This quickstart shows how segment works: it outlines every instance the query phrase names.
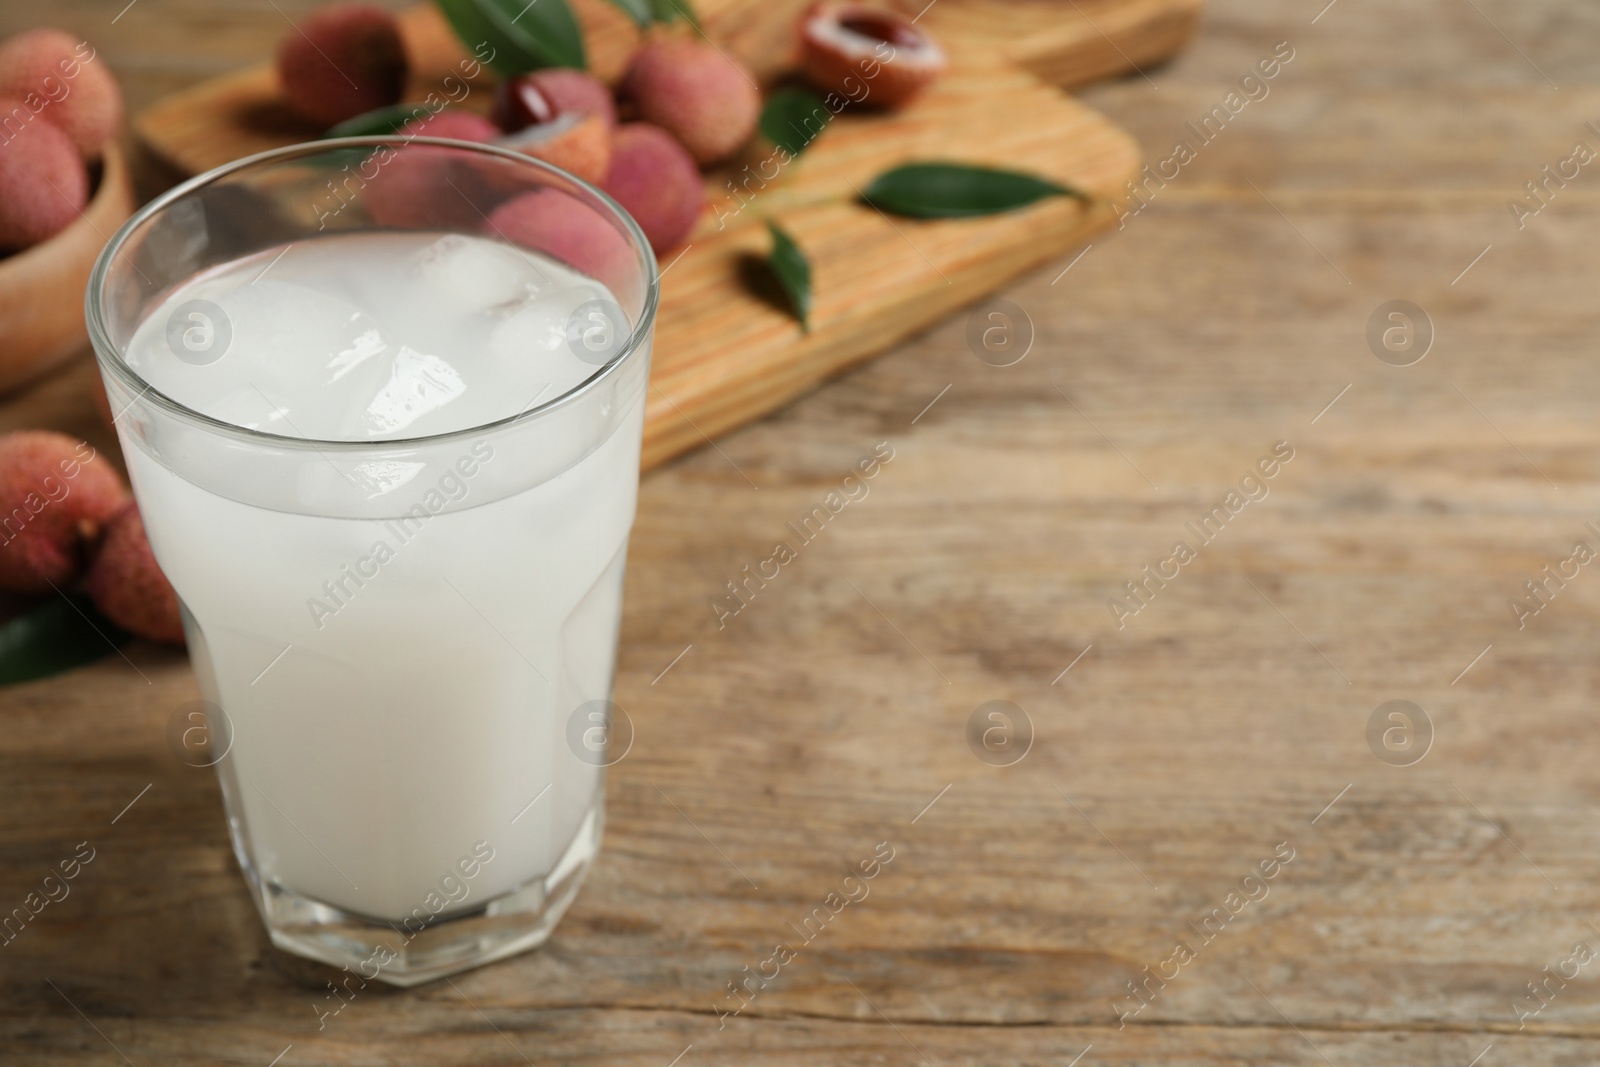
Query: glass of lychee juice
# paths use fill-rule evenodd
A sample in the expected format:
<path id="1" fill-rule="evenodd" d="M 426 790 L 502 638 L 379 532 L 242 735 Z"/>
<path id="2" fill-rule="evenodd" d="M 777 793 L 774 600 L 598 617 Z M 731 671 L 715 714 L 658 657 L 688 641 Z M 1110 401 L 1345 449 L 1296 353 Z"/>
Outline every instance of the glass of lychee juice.
<path id="1" fill-rule="evenodd" d="M 601 840 L 604 767 L 621 755 L 607 745 L 626 547 L 635 508 L 651 338 L 658 291 L 656 262 L 639 227 L 605 194 L 555 168 L 502 148 L 444 140 L 357 138 L 290 147 L 238 161 L 183 184 L 145 207 L 107 245 L 89 282 L 86 315 L 150 545 L 180 597 L 191 658 L 206 703 L 232 844 L 275 945 L 398 986 L 414 984 L 540 945 L 572 900 Z"/>

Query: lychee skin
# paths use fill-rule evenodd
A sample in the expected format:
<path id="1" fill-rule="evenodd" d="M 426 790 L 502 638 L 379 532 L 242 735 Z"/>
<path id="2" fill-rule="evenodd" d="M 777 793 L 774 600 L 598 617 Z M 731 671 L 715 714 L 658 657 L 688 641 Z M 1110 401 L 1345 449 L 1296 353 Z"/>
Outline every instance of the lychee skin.
<path id="1" fill-rule="evenodd" d="M 627 123 L 618 127 L 613 137 L 613 157 L 602 187 L 634 217 L 657 253 L 673 247 L 689 235 L 704 204 L 705 192 L 701 177 L 690 154 L 664 130 L 645 123 Z"/>
<path id="2" fill-rule="evenodd" d="M 8 141 L 0 142 L 0 250 L 22 250 L 48 238 L 76 219 L 88 200 L 89 180 L 85 165 L 67 134 L 36 116 Z M 17 113 L 29 114 L 25 104 L 13 98 L 0 98 L 0 118 Z"/>
<path id="3" fill-rule="evenodd" d="M 412 137 L 420 136 L 461 140 L 483 143 L 490 142 L 499 135 L 500 129 L 483 116 L 461 109 L 447 108 L 435 113 L 406 123 L 401 132 L 403 136 Z"/>
<path id="4" fill-rule="evenodd" d="M 614 292 L 622 292 L 634 266 L 634 255 L 626 238 L 599 212 L 569 193 L 549 188 L 526 193 L 503 204 L 492 213 L 485 228 L 486 234 L 502 237 L 532 250 L 546 254 L 603 283 Z"/>
<path id="5" fill-rule="evenodd" d="M 642 120 L 662 128 L 681 142 L 698 164 L 711 164 L 727 158 L 751 138 L 757 125 L 762 104 L 752 72 L 708 43 L 688 38 L 662 37 L 649 42 L 632 58 L 620 89 Z"/>
<path id="6" fill-rule="evenodd" d="M 89 43 L 63 31 L 45 28 L 23 32 L 0 44 L 0 96 L 17 97 L 68 136 L 86 162 L 98 159 L 107 143 L 116 135 L 123 115 L 123 97 L 114 77 Z"/>
<path id="7" fill-rule="evenodd" d="M 284 94 L 291 107 L 305 118 L 326 128 L 376 108 L 398 103 L 404 91 L 409 65 L 395 16 L 378 7 L 350 2 L 320 9 L 284 35 L 277 56 L 277 67 Z"/>
<path id="8" fill-rule="evenodd" d="M 86 580 L 89 595 L 101 613 L 122 628 L 138 636 L 170 644 L 183 645 L 185 641 L 178 598 L 175 591 L 155 560 L 137 506 L 130 503 L 111 522 Z"/>
<path id="9" fill-rule="evenodd" d="M 569 68 L 547 68 L 503 80 L 497 87 L 490 116 L 505 133 L 514 133 L 528 125 L 549 120 L 563 114 L 576 113 L 601 117 L 608 131 L 616 126 L 616 108 L 609 89 L 597 79 L 581 71 Z"/>
<path id="10" fill-rule="evenodd" d="M 948 64 L 943 51 L 924 31 L 896 13 L 855 3 L 824 0 L 809 7 L 800 20 L 801 71 L 806 80 L 822 92 L 837 94 L 856 105 L 872 109 L 891 109 L 903 106 L 937 80 Z"/>
<path id="11" fill-rule="evenodd" d="M 98 457 L 91 446 L 66 435 L 47 431 L 19 431 L 0 437 L 0 589 L 21 593 L 44 593 L 65 587 L 81 574 L 107 523 L 126 506 L 129 496 L 121 477 L 108 460 Z"/>

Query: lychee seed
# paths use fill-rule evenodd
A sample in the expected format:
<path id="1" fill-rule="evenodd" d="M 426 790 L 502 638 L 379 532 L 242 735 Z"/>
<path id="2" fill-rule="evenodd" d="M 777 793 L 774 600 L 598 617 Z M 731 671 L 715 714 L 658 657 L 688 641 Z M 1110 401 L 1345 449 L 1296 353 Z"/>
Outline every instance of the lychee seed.
<path id="1" fill-rule="evenodd" d="M 89 43 L 63 31 L 45 28 L 23 32 L 0 44 L 0 96 L 18 98 L 31 110 L 66 134 L 84 161 L 98 160 L 108 142 L 116 135 L 123 113 L 122 94 L 114 77 Z"/>
<path id="2" fill-rule="evenodd" d="M 136 505 L 130 503 L 111 522 L 87 578 L 87 590 L 96 607 L 110 620 L 131 633 L 153 640 L 180 645 L 186 643 L 177 595 L 156 561 L 149 544 L 143 522 Z"/>
<path id="3" fill-rule="evenodd" d="M 81 574 L 107 523 L 127 504 L 127 489 L 109 461 L 96 455 L 91 446 L 63 434 L 46 431 L 19 431 L 0 437 L 0 589 L 23 593 L 45 593 L 65 587 Z"/>
<path id="4" fill-rule="evenodd" d="M 497 86 L 490 116 L 505 133 L 514 133 L 529 125 L 548 122 L 560 115 L 571 113 L 601 116 L 609 132 L 616 124 L 616 110 L 610 92 L 604 84 L 584 72 L 567 68 L 548 68 L 504 80 Z"/>
<path id="5" fill-rule="evenodd" d="M 404 91 L 409 66 L 396 18 L 384 9 L 364 4 L 350 3 L 323 8 L 287 32 L 280 43 L 277 59 L 278 73 L 288 104 L 305 118 L 326 128 L 368 111 L 399 102 Z"/>
<path id="6" fill-rule="evenodd" d="M 662 129 L 645 123 L 622 124 L 614 131 L 612 160 L 602 187 L 634 217 L 657 253 L 679 244 L 691 232 L 705 199 L 704 186 L 693 159 L 681 145 Z"/>
<path id="7" fill-rule="evenodd" d="M 13 251 L 24 249 L 49 238 L 75 220 L 88 201 L 89 179 L 85 165 L 67 134 L 35 117 L 8 141 L 0 143 L 0 250 Z M 0 98 L 0 117 L 29 113 L 25 104 L 15 99 Z"/>
<path id="8" fill-rule="evenodd" d="M 752 137 L 761 111 L 760 92 L 749 69 L 708 43 L 681 37 L 660 37 L 649 42 L 635 55 L 623 79 L 621 91 L 642 120 L 664 129 L 684 146 L 698 164 L 711 164 L 727 158 Z"/>

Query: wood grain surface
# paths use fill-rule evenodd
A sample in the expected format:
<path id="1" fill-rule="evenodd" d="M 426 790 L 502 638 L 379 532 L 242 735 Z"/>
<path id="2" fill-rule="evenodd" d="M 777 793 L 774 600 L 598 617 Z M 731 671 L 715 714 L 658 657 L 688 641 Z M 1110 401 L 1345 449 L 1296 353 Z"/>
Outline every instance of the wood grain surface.
<path id="1" fill-rule="evenodd" d="M 1158 159 L 1283 40 L 1296 58 L 1121 229 L 1005 290 L 1036 331 L 1028 357 L 1002 369 L 973 358 L 964 313 L 792 405 L 646 477 L 630 557 L 618 695 L 638 730 L 633 752 L 612 770 L 606 847 L 554 941 L 540 952 L 407 993 L 370 988 L 317 1029 L 326 973 L 270 949 L 229 852 L 214 778 L 173 758 L 162 730 L 195 686 L 182 657 L 141 644 L 69 677 L 0 692 L 0 909 L 13 907 L 84 840 L 97 851 L 71 888 L 0 950 L 0 1059 L 9 1064 L 475 1065 L 1047 1065 L 1578 1067 L 1600 1059 L 1600 971 L 1549 980 L 1580 944 L 1599 947 L 1594 709 L 1600 580 L 1585 566 L 1521 630 L 1506 603 L 1600 524 L 1596 420 L 1598 178 L 1585 168 L 1519 229 L 1506 203 L 1583 141 L 1599 148 L 1594 11 L 1555 2 L 1215 0 L 1196 46 L 1171 65 L 1088 94 Z M 220 55 L 266 49 L 283 23 L 273 11 L 142 0 L 110 28 L 114 7 L 77 0 L 50 16 L 95 35 L 136 94 L 206 73 Z M 896 457 L 792 564 L 719 629 L 711 603 L 881 440 Z M 1158 561 L 1281 440 L 1295 450 L 1268 485 L 1120 630 L 1105 602 Z M 757 968 L 881 841 L 896 857 L 738 1016 L 718 1021 L 728 983 Z M 0 425 L 93 429 L 82 364 L 0 407 Z M 1427 356 L 1409 368 L 1380 363 L 1365 340 L 1372 312 L 1398 298 L 1425 308 L 1436 334 Z M 989 700 L 1013 700 L 1032 718 L 1032 749 L 1010 768 L 982 764 L 966 744 L 970 715 Z M 1373 710 L 1395 698 L 1418 703 L 1433 726 L 1430 751 L 1411 767 L 1382 762 L 1367 741 Z M 1180 938 L 1195 955 L 1119 1029 L 1129 983 L 1170 959 Z M 1211 942 L 1191 926 L 1261 885 Z M 1281 844 L 1295 855 L 1269 882 L 1244 882 Z M 4 29 L 43 17 L 8 5 Z"/>

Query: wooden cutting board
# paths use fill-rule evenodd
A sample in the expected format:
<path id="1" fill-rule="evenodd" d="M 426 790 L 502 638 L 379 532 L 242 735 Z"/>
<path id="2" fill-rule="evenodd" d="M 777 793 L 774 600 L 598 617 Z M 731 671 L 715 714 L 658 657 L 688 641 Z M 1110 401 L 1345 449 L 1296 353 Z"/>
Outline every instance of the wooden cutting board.
<path id="1" fill-rule="evenodd" d="M 707 175 L 710 205 L 686 246 L 663 257 L 663 290 L 644 443 L 644 464 L 650 467 L 782 405 L 843 369 L 921 330 L 1027 270 L 1061 255 L 1113 220 L 1108 199 L 1139 171 L 1141 153 L 1129 135 L 1058 89 L 1156 62 L 1181 48 L 1197 24 L 1201 0 L 935 0 L 930 4 L 894 0 L 947 48 L 952 68 L 922 99 L 895 115 L 841 115 L 795 164 L 741 208 L 727 188 L 728 170 Z M 316 136 L 283 108 L 271 67 L 263 65 L 186 90 L 141 113 L 134 130 L 155 159 L 183 174 L 194 174 L 251 153 Z M 919 158 L 953 160 L 1026 169 L 1090 193 L 1090 202 L 1058 199 L 992 218 L 927 222 L 889 218 L 860 203 L 857 192 L 888 167 Z M 792 63 L 793 25 L 807 0 L 703 0 L 697 6 L 708 35 L 768 80 L 781 75 Z M 812 263 L 814 299 L 810 333 L 746 282 L 751 260 L 769 249 L 763 219 L 777 220 L 793 235 Z M 465 54 L 431 4 L 407 11 L 402 20 L 415 75 L 410 98 L 421 98 L 454 69 Z M 619 75 L 639 36 L 629 21 L 603 0 L 576 1 L 594 73 L 611 81 Z M 475 84 L 464 106 L 487 107 L 489 83 Z"/>

